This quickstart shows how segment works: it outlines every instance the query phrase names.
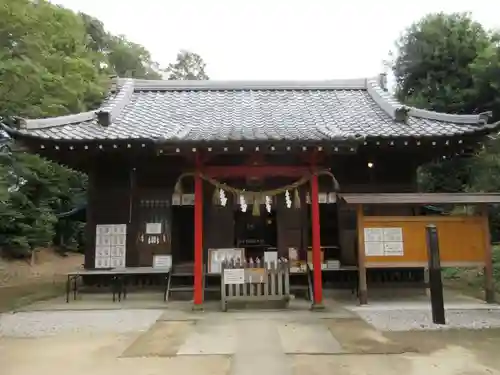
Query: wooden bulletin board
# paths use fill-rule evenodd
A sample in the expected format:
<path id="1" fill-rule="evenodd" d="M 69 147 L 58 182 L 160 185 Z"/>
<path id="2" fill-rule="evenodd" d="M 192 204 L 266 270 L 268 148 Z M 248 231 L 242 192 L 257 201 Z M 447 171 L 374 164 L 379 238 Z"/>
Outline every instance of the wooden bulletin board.
<path id="1" fill-rule="evenodd" d="M 365 237 L 365 259 L 367 267 L 419 267 L 427 265 L 426 225 L 431 224 L 436 225 L 438 232 L 441 262 L 442 266 L 484 266 L 487 242 L 484 223 L 485 217 L 465 216 L 441 217 L 430 217 L 426 216 L 416 217 L 410 216 L 388 217 L 363 217 L 363 229 L 365 234 L 367 228 L 401 228 L 402 234 L 402 251 L 395 245 L 390 247 L 393 252 L 377 255 L 369 255 L 377 253 L 377 245 L 369 247 L 367 254 L 367 241 Z"/>

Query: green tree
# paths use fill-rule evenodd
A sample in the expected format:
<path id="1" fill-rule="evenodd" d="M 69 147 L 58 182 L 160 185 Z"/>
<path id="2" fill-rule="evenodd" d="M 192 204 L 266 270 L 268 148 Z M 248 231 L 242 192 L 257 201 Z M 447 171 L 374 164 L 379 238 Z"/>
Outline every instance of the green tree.
<path id="1" fill-rule="evenodd" d="M 500 66 L 499 50 L 497 36 L 487 31 L 478 23 L 472 20 L 469 14 L 464 13 L 444 14 L 430 14 L 409 27 L 397 43 L 396 58 L 393 63 L 393 70 L 396 81 L 396 97 L 405 104 L 436 111 L 463 114 L 479 113 L 492 110 L 497 120 L 500 115 L 500 89 L 498 77 Z M 457 159 L 430 163 L 420 169 L 419 178 L 421 188 L 428 191 L 462 191 L 466 189 L 482 189 L 478 184 L 484 179 L 478 176 L 480 159 L 486 156 L 482 154 L 478 159 Z"/>
<path id="2" fill-rule="evenodd" d="M 161 70 L 158 64 L 152 60 L 149 52 L 141 45 L 129 41 L 123 36 L 111 36 L 108 41 L 109 45 L 109 49 L 107 55 L 110 66 L 117 75 L 121 77 L 126 77 L 148 79 L 162 79 Z"/>
<path id="3" fill-rule="evenodd" d="M 187 51 L 183 50 L 178 53 L 175 63 L 170 64 L 166 70 L 169 80 L 208 80 L 209 78 L 205 71 L 206 65 L 200 55 Z"/>
<path id="4" fill-rule="evenodd" d="M 159 64 L 152 60 L 150 53 L 142 45 L 129 41 L 124 35 L 114 36 L 106 31 L 103 23 L 99 20 L 91 16 L 84 13 L 79 13 L 84 23 L 88 37 L 88 44 L 91 49 L 101 55 L 102 59 L 99 63 L 99 68 L 103 69 L 120 77 L 125 77 L 145 79 L 162 79 L 161 71 Z"/>
<path id="5" fill-rule="evenodd" d="M 101 75 L 94 62 L 99 57 L 87 47 L 87 35 L 82 19 L 69 10 L 56 6 L 44 1 L 39 1 L 35 4 L 28 0 L 0 0 L 0 116 L 6 117 L 11 116 L 44 117 L 83 111 L 98 104 L 102 99 L 105 92 L 107 76 Z"/>
<path id="6" fill-rule="evenodd" d="M 99 67 L 102 55 L 88 47 L 89 38 L 82 18 L 68 10 L 44 1 L 33 2 L 28 0 L 0 0 L 0 121 L 8 121 L 12 116 L 31 117 L 53 116 L 88 110 L 97 106 L 101 101 L 106 91 L 107 75 Z M 56 213 L 75 205 L 85 191 L 85 178 L 79 174 L 34 155 L 24 153 L 12 145 L 12 154 L 2 147 L 0 154 L 0 248 L 15 255 L 24 255 L 35 247 L 47 245 L 51 242 L 55 232 Z"/>
<path id="7" fill-rule="evenodd" d="M 492 45 L 491 37 L 479 23 L 473 21 L 468 14 L 456 13 L 448 15 L 440 13 L 429 15 L 409 27 L 397 43 L 397 57 L 394 63 L 393 70 L 396 81 L 396 96 L 404 103 L 431 110 L 454 113 L 475 113 L 486 110 L 478 107 L 477 100 L 477 92 L 472 72 L 473 65 L 481 54 Z"/>

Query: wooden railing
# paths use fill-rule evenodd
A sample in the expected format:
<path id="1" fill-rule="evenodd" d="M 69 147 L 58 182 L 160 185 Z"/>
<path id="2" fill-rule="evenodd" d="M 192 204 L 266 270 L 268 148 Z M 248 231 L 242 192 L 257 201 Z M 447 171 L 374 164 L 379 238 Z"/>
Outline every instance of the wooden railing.
<path id="1" fill-rule="evenodd" d="M 258 260 L 255 262 L 222 262 L 221 292 L 221 306 L 223 311 L 227 311 L 228 302 L 259 302 L 282 301 L 286 307 L 290 299 L 289 264 L 286 259 L 279 259 L 278 261 L 265 264 Z"/>

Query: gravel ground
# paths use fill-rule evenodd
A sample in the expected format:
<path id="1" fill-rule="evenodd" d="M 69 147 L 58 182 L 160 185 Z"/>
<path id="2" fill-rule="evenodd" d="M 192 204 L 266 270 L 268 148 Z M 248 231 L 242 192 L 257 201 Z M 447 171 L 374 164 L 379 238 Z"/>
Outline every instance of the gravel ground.
<path id="1" fill-rule="evenodd" d="M 122 333 L 147 330 L 162 314 L 161 310 L 105 310 L 101 311 L 65 311 L 43 312 L 27 312 L 0 314 L 0 336 L 21 337 L 36 337 L 54 335 L 60 333 L 89 332 L 105 332 Z"/>
<path id="2" fill-rule="evenodd" d="M 446 325 L 437 325 L 432 322 L 432 316 L 430 311 L 426 310 L 394 310 L 385 310 L 375 311 L 377 310 L 363 311 L 357 310 L 356 313 L 363 319 L 378 329 L 384 331 L 400 331 L 423 330 L 434 330 L 460 328 L 473 329 L 500 328 L 500 309 L 462 310 L 446 310 Z"/>

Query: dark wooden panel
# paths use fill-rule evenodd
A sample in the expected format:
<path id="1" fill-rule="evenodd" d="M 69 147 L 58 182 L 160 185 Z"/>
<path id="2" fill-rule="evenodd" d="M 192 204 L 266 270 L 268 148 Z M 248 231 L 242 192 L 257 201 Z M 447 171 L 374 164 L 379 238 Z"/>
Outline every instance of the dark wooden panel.
<path id="1" fill-rule="evenodd" d="M 278 196 L 276 209 L 277 211 L 278 249 L 279 256 L 288 256 L 288 247 L 293 247 L 300 248 L 302 243 L 302 239 L 301 210 L 294 207 L 289 208 L 286 206 L 285 197 L 281 195 L 282 196 Z M 293 192 L 292 195 L 292 202 L 293 200 Z"/>
<path id="2" fill-rule="evenodd" d="M 95 243 L 96 225 L 103 224 L 127 224 L 127 257 L 134 252 L 131 242 L 133 242 L 133 233 L 130 229 L 130 190 L 126 188 L 116 189 L 118 188 L 101 188 L 97 189 L 93 184 L 90 184 L 88 192 L 87 225 L 86 251 L 85 254 L 85 266 L 92 269 L 95 265 Z"/>
<path id="3" fill-rule="evenodd" d="M 136 208 L 137 227 L 136 242 L 137 260 L 138 266 L 152 266 L 154 255 L 171 254 L 171 238 L 172 234 L 171 229 L 172 224 L 171 211 L 171 198 L 172 194 L 170 189 L 143 189 L 138 193 L 139 197 Z M 162 233 L 158 235 L 154 235 L 146 233 L 146 229 L 147 223 L 161 223 L 162 229 Z"/>
<path id="4" fill-rule="evenodd" d="M 227 204 L 225 207 L 212 205 L 209 205 L 207 209 L 207 214 L 205 224 L 206 231 L 205 232 L 205 236 L 204 249 L 206 250 L 210 248 L 230 248 L 235 246 L 235 227 L 234 210 L 231 202 L 229 199 Z"/>

